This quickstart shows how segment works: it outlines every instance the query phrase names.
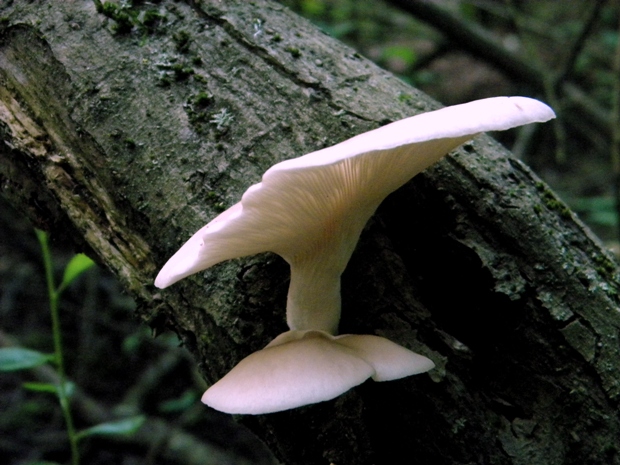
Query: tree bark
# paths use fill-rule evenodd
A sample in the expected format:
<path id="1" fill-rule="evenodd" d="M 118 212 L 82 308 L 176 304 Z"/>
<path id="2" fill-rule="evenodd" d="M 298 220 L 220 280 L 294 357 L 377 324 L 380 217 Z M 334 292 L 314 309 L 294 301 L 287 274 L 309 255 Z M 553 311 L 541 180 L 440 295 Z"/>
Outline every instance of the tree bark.
<path id="1" fill-rule="evenodd" d="M 278 256 L 267 254 L 226 262 L 159 292 L 152 284 L 158 267 L 196 230 L 233 203 L 271 164 L 327 146 L 382 124 L 437 107 L 436 103 L 325 35 L 275 2 L 206 0 L 199 2 L 165 1 L 113 9 L 88 1 L 58 2 L 30 1 L 3 2 L 0 8 L 0 183 L 2 194 L 41 227 L 73 241 L 111 269 L 139 303 L 139 317 L 155 329 L 172 328 L 195 357 L 206 380 L 212 384 L 244 357 L 284 331 L 288 267 Z M 240 418 L 287 464 L 369 464 L 411 462 L 422 464 L 620 464 L 618 275 L 615 263 L 580 222 L 533 173 L 487 136 L 480 136 L 388 197 L 368 226 L 343 278 L 341 332 L 379 334 L 432 358 L 438 367 L 427 374 L 387 383 L 367 382 L 335 400 L 276 414 Z"/>

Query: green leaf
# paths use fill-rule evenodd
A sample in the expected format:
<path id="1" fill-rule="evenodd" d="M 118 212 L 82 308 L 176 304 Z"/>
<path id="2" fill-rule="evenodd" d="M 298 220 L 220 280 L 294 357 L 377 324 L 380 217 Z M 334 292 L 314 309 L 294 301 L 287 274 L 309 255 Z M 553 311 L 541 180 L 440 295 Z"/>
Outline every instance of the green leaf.
<path id="1" fill-rule="evenodd" d="M 22 385 L 25 389 L 36 392 L 44 392 L 53 394 L 57 394 L 57 386 L 53 384 L 49 383 L 37 382 L 27 382 Z"/>
<path id="2" fill-rule="evenodd" d="M 58 385 L 50 383 L 40 382 L 26 382 L 22 384 L 25 389 L 36 392 L 44 392 L 53 394 L 58 395 Z M 68 399 L 74 394 L 76 388 L 75 383 L 70 381 L 66 381 L 64 386 L 65 388 L 65 394 Z"/>
<path id="3" fill-rule="evenodd" d="M 77 434 L 78 439 L 82 439 L 86 437 L 97 435 L 101 436 L 122 435 L 130 435 L 136 432 L 142 425 L 146 419 L 144 415 L 140 415 L 120 420 L 103 423 L 81 431 Z"/>
<path id="4" fill-rule="evenodd" d="M 76 254 L 71 260 L 66 267 L 64 273 L 63 279 L 59 289 L 64 289 L 74 281 L 78 277 L 84 272 L 90 268 L 95 264 L 89 257 L 83 254 Z"/>
<path id="5" fill-rule="evenodd" d="M 44 231 L 37 228 L 35 228 L 35 232 L 39 241 L 43 242 L 44 240 L 46 243 L 47 239 L 47 233 Z"/>
<path id="6" fill-rule="evenodd" d="M 191 390 L 184 392 L 181 397 L 163 402 L 158 405 L 158 410 L 163 413 L 177 413 L 185 411 L 197 402 L 198 396 L 196 392 Z"/>
<path id="7" fill-rule="evenodd" d="M 55 360 L 55 356 L 52 354 L 46 354 L 33 350 L 16 347 L 12 347 L 8 348 L 0 348 L 0 371 L 4 372 L 28 369 L 36 367 Z"/>

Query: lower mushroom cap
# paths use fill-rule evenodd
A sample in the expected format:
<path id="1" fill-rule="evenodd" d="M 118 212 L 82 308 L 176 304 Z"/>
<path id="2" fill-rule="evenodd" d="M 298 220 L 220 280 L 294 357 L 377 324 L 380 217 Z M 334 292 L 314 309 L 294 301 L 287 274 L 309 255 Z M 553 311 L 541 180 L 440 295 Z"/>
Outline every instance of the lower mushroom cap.
<path id="1" fill-rule="evenodd" d="M 435 365 L 431 360 L 424 356 L 413 352 L 385 338 L 372 335 L 342 335 L 335 338 L 337 343 L 355 350 L 357 354 L 367 362 L 373 366 L 375 373 L 371 378 L 375 381 L 385 381 L 394 380 L 413 375 L 422 373 L 431 370 Z"/>
<path id="2" fill-rule="evenodd" d="M 350 349 L 338 346 L 328 339 L 313 334 L 308 337 L 265 348 L 246 357 L 223 378 L 206 391 L 202 398 L 202 402 L 217 410 L 229 413 L 260 414 L 276 412 L 332 399 L 361 383 L 374 374 L 373 368 Z"/>
<path id="3" fill-rule="evenodd" d="M 378 381 L 396 379 L 426 371 L 434 367 L 433 362 L 421 355 L 412 352 L 384 338 L 368 335 L 347 335 L 334 337 L 324 331 L 288 331 L 275 338 L 267 347 L 246 357 L 225 376 L 205 392 L 201 400 L 211 407 L 227 413 L 260 414 L 276 412 L 332 399 L 371 377 Z"/>

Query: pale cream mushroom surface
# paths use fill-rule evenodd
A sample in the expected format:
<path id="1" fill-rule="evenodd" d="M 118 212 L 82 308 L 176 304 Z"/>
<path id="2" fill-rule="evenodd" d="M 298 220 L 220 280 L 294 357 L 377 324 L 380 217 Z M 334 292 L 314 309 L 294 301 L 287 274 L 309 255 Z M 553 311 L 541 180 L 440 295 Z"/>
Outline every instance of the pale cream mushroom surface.
<path id="1" fill-rule="evenodd" d="M 155 281 L 156 286 L 163 288 L 191 274 L 228 259 L 269 251 L 280 254 L 291 266 L 291 279 L 287 301 L 287 322 L 290 330 L 277 337 L 263 349 L 248 356 L 203 394 L 203 402 L 219 410 L 230 413 L 258 414 L 275 412 L 332 399 L 369 378 L 379 381 L 396 379 L 427 371 L 435 366 L 432 361 L 384 338 L 368 335 L 349 335 L 335 336 L 340 318 L 340 278 L 357 243 L 363 227 L 385 197 L 453 149 L 481 132 L 505 129 L 534 122 L 544 122 L 555 116 L 551 109 L 539 101 L 522 97 L 498 97 L 445 108 L 405 119 L 357 136 L 334 146 L 274 165 L 263 175 L 262 182 L 249 187 L 239 202 L 224 212 L 200 230 L 165 264 Z"/>
<path id="2" fill-rule="evenodd" d="M 363 227 L 385 197 L 453 149 L 482 132 L 503 130 L 530 123 L 546 121 L 555 117 L 554 112 L 544 103 L 526 97 L 496 97 L 444 108 L 398 121 L 362 134 L 330 147 L 274 165 L 264 174 L 261 182 L 250 187 L 239 202 L 218 216 L 192 236 L 164 266 L 154 282 L 157 287 L 164 288 L 187 276 L 225 260 L 268 251 L 277 253 L 290 264 L 291 278 L 287 302 L 287 323 L 291 330 L 320 330 L 336 334 L 340 317 L 340 278 L 357 243 Z"/>
<path id="3" fill-rule="evenodd" d="M 261 414 L 277 412 L 335 398 L 369 378 L 379 381 L 393 380 L 427 371 L 435 366 L 432 361 L 384 338 L 371 335 L 349 335 L 333 336 L 323 331 L 287 331 L 277 337 L 263 349 L 253 353 L 241 361 L 226 375 L 206 391 L 202 398 L 203 402 L 213 408 L 227 413 L 244 414 Z"/>

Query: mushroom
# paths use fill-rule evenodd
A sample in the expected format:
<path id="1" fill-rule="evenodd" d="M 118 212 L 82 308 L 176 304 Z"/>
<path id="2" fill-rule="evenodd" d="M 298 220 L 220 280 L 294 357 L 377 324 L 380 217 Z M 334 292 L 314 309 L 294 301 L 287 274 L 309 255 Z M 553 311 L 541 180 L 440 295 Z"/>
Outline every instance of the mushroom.
<path id="1" fill-rule="evenodd" d="M 506 129 L 534 122 L 543 122 L 555 117 L 554 112 L 545 104 L 526 97 L 496 97 L 453 106 L 407 118 L 357 136 L 336 145 L 274 165 L 264 174 L 261 182 L 250 187 L 241 200 L 194 234 L 164 266 L 154 282 L 157 287 L 164 288 L 187 276 L 225 260 L 267 251 L 281 255 L 291 266 L 291 278 L 287 301 L 287 322 L 290 330 L 322 330 L 332 334 L 336 333 L 340 316 L 340 277 L 357 243 L 364 225 L 385 197 L 453 149 L 482 132 Z"/>
<path id="2" fill-rule="evenodd" d="M 349 335 L 333 336 L 323 331 L 312 330 L 294 331 L 282 333 L 264 348 L 246 357 L 226 375 L 206 391 L 202 398 L 203 402 L 213 408 L 228 413 L 258 414 L 271 413 L 332 399 L 370 378 L 379 381 L 393 380 L 430 370 L 435 365 L 428 358 L 410 351 L 384 338 L 370 335 Z"/>
<path id="3" fill-rule="evenodd" d="M 364 335 L 335 336 L 340 316 L 340 277 L 354 249 L 365 224 L 385 197 L 454 148 L 481 132 L 506 129 L 533 122 L 544 122 L 556 116 L 549 107 L 538 101 L 521 97 L 498 97 L 446 108 L 405 119 L 355 137 L 334 146 L 274 165 L 263 175 L 262 182 L 250 187 L 239 202 L 221 214 L 191 237 L 161 270 L 155 281 L 156 286 L 164 288 L 185 277 L 224 260 L 269 251 L 280 254 L 291 266 L 291 279 L 287 301 L 287 321 L 290 331 L 280 335 L 263 349 L 248 356 L 204 394 L 202 401 L 223 412 L 254 414 L 274 412 L 334 398 L 371 377 L 377 381 L 396 379 L 427 371 L 435 365 L 429 359 L 378 336 Z"/>

